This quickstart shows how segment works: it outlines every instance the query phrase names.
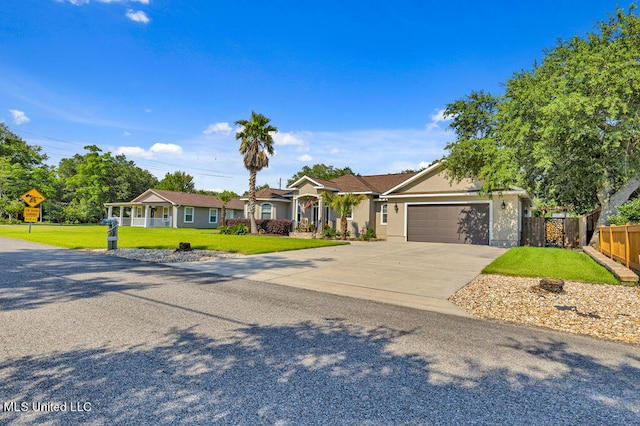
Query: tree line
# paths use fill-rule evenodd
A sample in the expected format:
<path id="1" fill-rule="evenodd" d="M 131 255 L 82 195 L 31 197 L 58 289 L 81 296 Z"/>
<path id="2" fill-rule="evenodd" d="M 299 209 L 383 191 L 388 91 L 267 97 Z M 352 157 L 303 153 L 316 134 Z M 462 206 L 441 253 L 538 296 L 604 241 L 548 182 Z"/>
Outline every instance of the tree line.
<path id="1" fill-rule="evenodd" d="M 43 220 L 58 223 L 97 223 L 105 216 L 104 203 L 131 200 L 150 188 L 191 193 L 199 193 L 217 196 L 224 203 L 239 196 L 236 192 L 226 190 L 219 193 L 195 188 L 193 176 L 183 171 L 168 173 L 160 180 L 150 172 L 138 166 L 122 154 L 116 155 L 103 151 L 95 145 L 84 146 L 84 153 L 61 159 L 57 167 L 47 164 L 48 157 L 39 146 L 29 144 L 16 134 L 4 123 L 0 122 L 0 219 L 14 219 L 23 213 L 25 205 L 19 197 L 34 187 L 47 198 L 43 203 Z M 304 175 L 312 176 L 329 180 L 352 172 L 349 167 L 339 168 L 317 163 L 311 167 L 305 166 L 287 182 L 292 183 Z M 257 191 L 270 185 L 263 184 L 254 186 Z M 242 195 L 249 195 L 249 190 Z"/>
<path id="2" fill-rule="evenodd" d="M 20 200 L 20 196 L 34 187 L 47 199 L 43 202 L 43 220 L 61 223 L 96 223 L 104 217 L 104 203 L 131 200 L 150 188 L 217 195 L 215 192 L 195 189 L 192 176 L 182 171 L 167 173 L 163 179 L 159 180 L 150 172 L 138 166 L 123 154 L 117 155 L 103 151 L 95 145 L 84 146 L 84 153 L 61 159 L 57 167 L 47 164 L 48 157 L 39 146 L 29 144 L 16 134 L 11 131 L 5 123 L 0 123 L 0 219 L 12 219 L 22 214 L 25 204 Z M 233 192 L 225 191 L 223 198 L 239 196 Z"/>

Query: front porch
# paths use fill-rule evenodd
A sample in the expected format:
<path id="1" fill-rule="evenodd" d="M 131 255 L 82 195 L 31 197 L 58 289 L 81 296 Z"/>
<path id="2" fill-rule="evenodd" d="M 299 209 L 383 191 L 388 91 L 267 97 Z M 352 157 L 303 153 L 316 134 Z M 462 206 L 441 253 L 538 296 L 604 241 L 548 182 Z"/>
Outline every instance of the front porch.
<path id="1" fill-rule="evenodd" d="M 174 223 L 172 211 L 174 209 L 169 205 L 159 205 L 136 203 L 107 203 L 107 217 L 117 219 L 120 226 L 126 226 L 150 228 L 169 228 L 174 227 Z M 114 209 L 118 209 L 117 214 L 114 214 Z"/>
<path id="2" fill-rule="evenodd" d="M 335 219 L 331 220 L 331 210 L 328 206 L 324 205 L 324 201 L 322 196 L 317 194 L 306 194 L 293 197 L 293 201 L 296 211 L 293 227 L 294 232 L 304 235 L 305 234 L 312 235 L 316 233 L 321 234 L 327 226 L 335 229 Z"/>

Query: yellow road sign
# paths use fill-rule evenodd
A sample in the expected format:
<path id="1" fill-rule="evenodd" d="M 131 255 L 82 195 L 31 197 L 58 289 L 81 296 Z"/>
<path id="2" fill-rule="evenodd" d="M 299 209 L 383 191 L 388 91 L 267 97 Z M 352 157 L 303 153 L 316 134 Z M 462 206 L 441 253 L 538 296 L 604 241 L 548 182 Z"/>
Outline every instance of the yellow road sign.
<path id="1" fill-rule="evenodd" d="M 31 207 L 35 207 L 36 206 L 45 200 L 44 196 L 37 191 L 38 190 L 34 188 L 22 195 L 20 198 L 25 202 Z"/>
<path id="2" fill-rule="evenodd" d="M 23 212 L 24 220 L 26 222 L 37 222 L 39 218 L 40 209 L 38 208 L 25 208 Z"/>

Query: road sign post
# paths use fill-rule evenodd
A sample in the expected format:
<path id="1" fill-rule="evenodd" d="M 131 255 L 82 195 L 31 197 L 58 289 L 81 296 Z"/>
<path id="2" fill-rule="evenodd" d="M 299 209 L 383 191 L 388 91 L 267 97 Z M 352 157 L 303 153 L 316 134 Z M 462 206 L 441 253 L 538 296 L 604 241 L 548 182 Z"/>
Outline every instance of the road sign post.
<path id="1" fill-rule="evenodd" d="M 31 231 L 31 227 L 33 222 L 37 222 L 40 216 L 40 208 L 35 208 L 45 200 L 45 197 L 36 189 L 34 188 L 24 194 L 20 198 L 30 207 L 26 207 L 23 212 L 24 221 L 29 223 L 29 234 Z"/>

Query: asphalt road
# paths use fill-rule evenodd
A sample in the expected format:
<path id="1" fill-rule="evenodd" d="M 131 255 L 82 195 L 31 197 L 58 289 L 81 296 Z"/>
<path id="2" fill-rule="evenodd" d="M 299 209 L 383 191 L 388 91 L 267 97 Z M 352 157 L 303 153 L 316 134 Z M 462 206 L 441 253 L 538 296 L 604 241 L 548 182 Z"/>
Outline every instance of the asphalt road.
<path id="1" fill-rule="evenodd" d="M 0 238 L 0 424 L 420 424 L 576 424 L 591 425 L 640 424 L 640 348 L 541 330 L 440 314 L 254 281 L 231 278 Z"/>

